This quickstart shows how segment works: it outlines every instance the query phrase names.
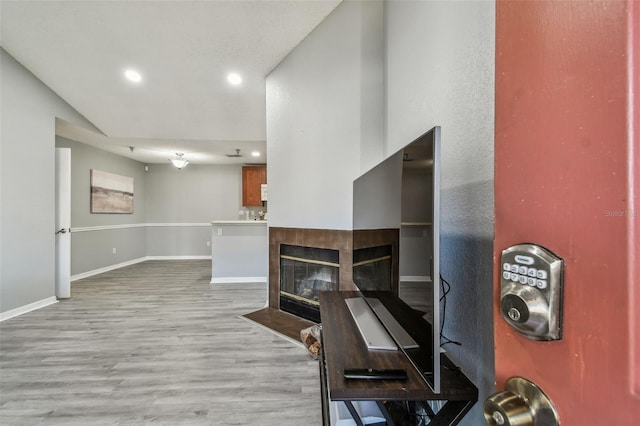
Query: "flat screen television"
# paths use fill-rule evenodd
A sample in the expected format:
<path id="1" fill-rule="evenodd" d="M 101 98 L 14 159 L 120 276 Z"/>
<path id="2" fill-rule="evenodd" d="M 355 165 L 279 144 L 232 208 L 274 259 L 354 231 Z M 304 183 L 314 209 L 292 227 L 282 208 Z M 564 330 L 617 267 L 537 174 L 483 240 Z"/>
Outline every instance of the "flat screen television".
<path id="1" fill-rule="evenodd" d="M 401 344 L 397 345 L 407 356 L 435 393 L 440 391 L 440 315 L 439 311 L 440 287 L 439 259 L 440 253 L 440 127 L 434 127 L 356 179 L 353 186 L 353 280 L 360 291 L 389 291 L 395 294 L 412 309 L 420 313 L 431 336 L 430 348 L 421 347 L 419 353 L 412 347 Z M 400 264 L 403 268 L 406 280 L 400 280 Z M 391 327 L 378 315 L 380 321 L 387 330 Z"/>

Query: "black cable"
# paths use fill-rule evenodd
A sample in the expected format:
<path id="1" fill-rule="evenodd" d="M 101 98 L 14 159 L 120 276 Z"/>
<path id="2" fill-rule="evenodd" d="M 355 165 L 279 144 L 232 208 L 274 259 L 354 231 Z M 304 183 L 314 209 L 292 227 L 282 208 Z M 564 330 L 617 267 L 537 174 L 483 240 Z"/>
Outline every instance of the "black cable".
<path id="1" fill-rule="evenodd" d="M 440 297 L 440 301 L 443 301 L 451 290 L 451 286 L 450 285 L 445 279 L 440 276 L 440 282 L 442 293 Z M 446 285 L 446 290 L 445 287 L 445 283 Z"/>
<path id="2" fill-rule="evenodd" d="M 463 344 L 451 339 L 446 336 L 443 332 L 445 324 L 446 314 L 446 297 L 451 290 L 451 286 L 440 274 L 440 285 L 442 293 L 440 300 L 442 303 L 442 317 L 440 331 L 440 348 L 448 344 L 454 344 L 460 346 Z M 446 288 L 444 287 L 446 283 Z M 443 343 L 443 339 L 445 340 Z"/>

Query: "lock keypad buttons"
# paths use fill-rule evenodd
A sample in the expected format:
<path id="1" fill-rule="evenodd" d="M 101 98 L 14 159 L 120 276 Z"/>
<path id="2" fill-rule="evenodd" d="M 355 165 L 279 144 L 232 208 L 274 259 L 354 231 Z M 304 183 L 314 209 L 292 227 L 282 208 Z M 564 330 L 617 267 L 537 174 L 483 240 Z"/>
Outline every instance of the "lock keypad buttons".
<path id="1" fill-rule="evenodd" d="M 515 256 L 516 263 L 503 262 L 503 277 L 505 280 L 509 280 L 513 282 L 536 287 L 540 289 L 545 289 L 548 285 L 547 279 L 549 275 L 545 269 L 539 269 L 532 267 L 528 267 L 524 265 L 517 263 L 518 260 L 521 260 L 522 256 Z M 531 263 L 527 263 L 528 266 Z"/>

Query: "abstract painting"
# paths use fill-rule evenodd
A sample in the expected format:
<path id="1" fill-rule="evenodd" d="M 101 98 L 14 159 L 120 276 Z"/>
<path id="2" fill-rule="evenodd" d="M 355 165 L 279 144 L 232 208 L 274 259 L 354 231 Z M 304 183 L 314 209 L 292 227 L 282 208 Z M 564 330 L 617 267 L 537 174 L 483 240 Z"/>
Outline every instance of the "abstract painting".
<path id="1" fill-rule="evenodd" d="M 134 179 L 131 177 L 123 176 L 107 172 L 91 169 L 91 213 L 120 213 L 129 214 L 133 213 L 134 185 Z"/>

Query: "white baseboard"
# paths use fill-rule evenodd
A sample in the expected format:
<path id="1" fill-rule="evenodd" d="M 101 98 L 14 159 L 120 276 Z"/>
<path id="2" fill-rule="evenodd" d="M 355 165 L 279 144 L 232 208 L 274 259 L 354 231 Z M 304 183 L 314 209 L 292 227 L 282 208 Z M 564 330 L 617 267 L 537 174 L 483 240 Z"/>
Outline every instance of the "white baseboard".
<path id="1" fill-rule="evenodd" d="M 211 279 L 210 284 L 225 283 L 268 283 L 267 277 L 217 277 Z"/>
<path id="2" fill-rule="evenodd" d="M 89 271 L 70 276 L 72 282 L 77 280 L 87 278 L 99 274 L 135 264 L 148 260 L 144 256 L 143 258 L 133 259 L 128 261 Z"/>
<path id="3" fill-rule="evenodd" d="M 204 256 L 148 256 L 120 263 L 97 269 L 70 276 L 72 282 L 77 280 L 90 277 L 99 274 L 146 261 L 151 260 L 204 260 L 211 259 L 210 255 Z"/>
<path id="4" fill-rule="evenodd" d="M 0 313 L 0 322 L 4 321 L 11 318 L 45 307 L 58 302 L 57 298 L 55 296 L 47 298 L 25 305 L 24 306 Z"/>
<path id="5" fill-rule="evenodd" d="M 211 255 L 201 255 L 195 256 L 187 255 L 185 256 L 148 256 L 144 259 L 147 260 L 209 260 L 211 259 Z"/>
<path id="6" fill-rule="evenodd" d="M 401 281 L 410 282 L 430 282 L 432 281 L 430 276 L 400 276 L 399 280 Z"/>

